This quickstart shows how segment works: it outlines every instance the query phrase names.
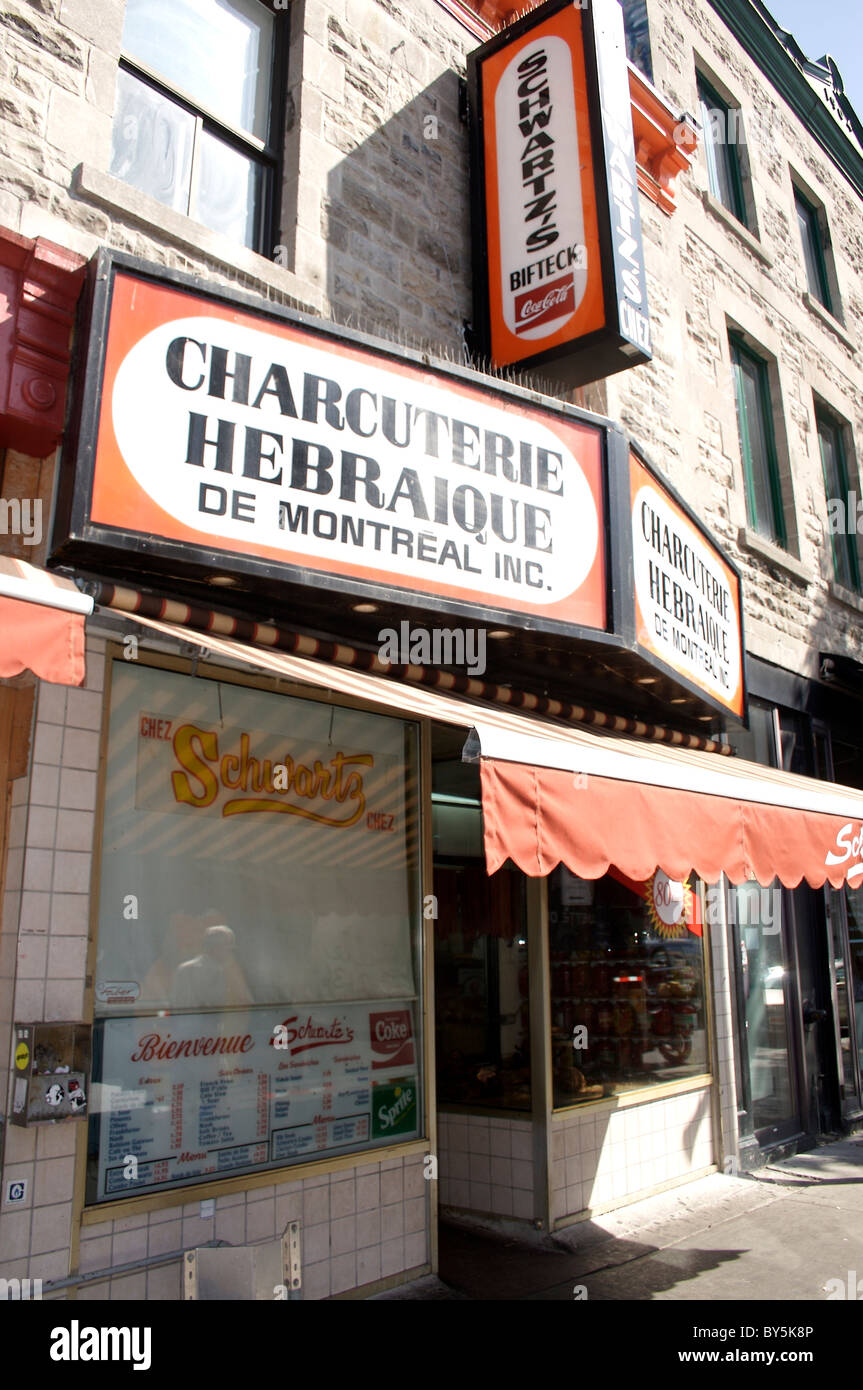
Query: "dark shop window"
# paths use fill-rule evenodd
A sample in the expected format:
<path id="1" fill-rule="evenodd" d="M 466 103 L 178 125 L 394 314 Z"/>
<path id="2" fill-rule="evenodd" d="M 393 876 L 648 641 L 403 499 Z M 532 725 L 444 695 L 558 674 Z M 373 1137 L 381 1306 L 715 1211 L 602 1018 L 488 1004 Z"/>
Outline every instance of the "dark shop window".
<path id="1" fill-rule="evenodd" d="M 626 885 L 619 876 L 608 875 L 594 882 L 580 880 L 561 865 L 549 878 L 549 923 L 554 1106 L 559 1108 L 704 1073 L 709 1069 L 703 945 L 696 894 L 689 892 L 681 919 L 667 924 L 655 910 L 651 883 Z M 666 883 L 672 896 L 682 886 Z"/>

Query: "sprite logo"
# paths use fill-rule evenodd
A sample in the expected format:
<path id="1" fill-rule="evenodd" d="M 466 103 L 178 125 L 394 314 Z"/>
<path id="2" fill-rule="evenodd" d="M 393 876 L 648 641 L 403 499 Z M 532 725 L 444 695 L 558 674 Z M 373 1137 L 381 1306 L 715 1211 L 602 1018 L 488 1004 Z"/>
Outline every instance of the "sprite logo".
<path id="1" fill-rule="evenodd" d="M 415 1133 L 417 1126 L 417 1084 L 414 1076 L 374 1086 L 372 1094 L 372 1136 L 377 1138 L 400 1134 Z"/>

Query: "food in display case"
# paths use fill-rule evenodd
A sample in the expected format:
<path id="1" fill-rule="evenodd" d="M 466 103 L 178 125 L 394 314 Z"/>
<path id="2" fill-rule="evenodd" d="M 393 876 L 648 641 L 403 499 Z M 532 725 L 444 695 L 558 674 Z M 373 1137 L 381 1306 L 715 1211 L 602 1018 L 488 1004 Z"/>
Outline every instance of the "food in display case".
<path id="1" fill-rule="evenodd" d="M 706 1070 L 706 1032 L 704 1022 L 704 980 L 701 939 L 689 930 L 681 939 L 667 940 L 658 935 L 642 898 L 611 876 L 596 881 L 590 902 L 562 893 L 551 875 L 549 903 L 553 1070 L 556 1106 L 577 1103 Z"/>

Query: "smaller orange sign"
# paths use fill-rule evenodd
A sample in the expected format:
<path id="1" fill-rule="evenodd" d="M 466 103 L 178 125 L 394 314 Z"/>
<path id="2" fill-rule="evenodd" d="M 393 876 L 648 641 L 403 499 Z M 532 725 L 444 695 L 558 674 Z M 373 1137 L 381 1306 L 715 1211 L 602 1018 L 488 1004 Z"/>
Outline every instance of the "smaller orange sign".
<path id="1" fill-rule="evenodd" d="M 638 644 L 740 718 L 744 711 L 744 668 L 739 577 L 710 540 L 633 452 L 629 454 L 636 631 Z"/>
<path id="2" fill-rule="evenodd" d="M 549 0 L 485 43 L 468 58 L 469 108 L 474 125 L 474 286 L 478 351 L 497 367 L 538 365 L 565 358 L 556 376 L 575 386 L 651 360 L 651 341 L 623 17 L 617 0 Z"/>
<path id="3" fill-rule="evenodd" d="M 569 6 L 484 61 L 482 75 L 489 302 L 492 361 L 496 365 L 519 362 L 603 327 L 605 316 L 596 198 L 593 182 L 594 158 L 591 136 L 581 12 Z"/>

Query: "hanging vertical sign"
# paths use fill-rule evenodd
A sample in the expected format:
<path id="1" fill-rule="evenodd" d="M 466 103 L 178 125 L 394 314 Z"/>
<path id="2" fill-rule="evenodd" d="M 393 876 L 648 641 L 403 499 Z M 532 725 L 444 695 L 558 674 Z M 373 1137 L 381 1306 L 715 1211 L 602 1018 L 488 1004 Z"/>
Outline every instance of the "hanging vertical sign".
<path id="1" fill-rule="evenodd" d="M 479 353 L 496 367 L 537 365 L 560 359 L 567 381 L 575 386 L 650 359 L 651 351 L 622 12 L 616 0 L 551 0 L 477 50 L 468 59 L 469 99 L 472 127 L 475 317 Z"/>

